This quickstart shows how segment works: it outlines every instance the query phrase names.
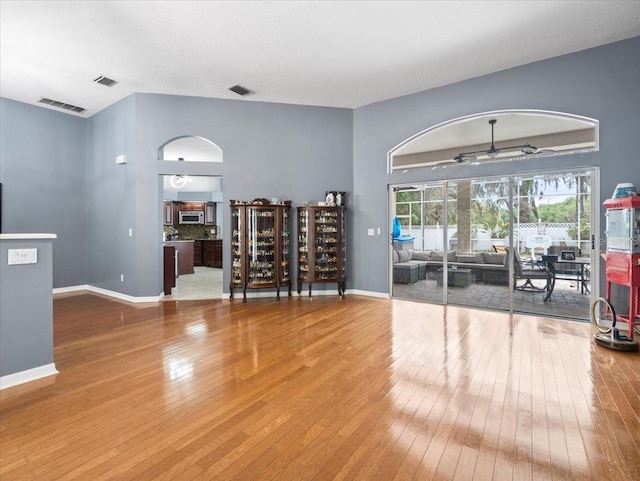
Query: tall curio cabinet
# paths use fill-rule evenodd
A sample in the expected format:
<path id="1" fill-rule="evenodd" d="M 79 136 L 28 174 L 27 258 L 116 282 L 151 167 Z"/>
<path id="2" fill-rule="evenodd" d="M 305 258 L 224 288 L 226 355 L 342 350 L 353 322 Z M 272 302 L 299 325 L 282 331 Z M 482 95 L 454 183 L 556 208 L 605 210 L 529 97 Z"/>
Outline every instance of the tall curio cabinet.
<path id="1" fill-rule="evenodd" d="M 246 302 L 246 289 L 275 288 L 277 292 L 277 298 L 280 299 L 280 288 L 288 287 L 288 295 L 291 296 L 290 253 L 290 244 L 291 222 L 290 216 L 291 202 L 289 201 L 272 204 L 265 200 L 245 202 L 231 200 L 231 266 L 230 297 L 233 298 L 234 289 L 242 289 L 244 302 Z"/>
<path id="2" fill-rule="evenodd" d="M 341 206 L 328 206 L 313 205 L 297 207 L 298 235 L 298 278 L 297 292 L 301 293 L 303 283 L 309 283 L 309 296 L 311 296 L 313 283 L 337 283 L 340 298 L 344 295 L 346 280 L 346 238 L 345 219 L 346 209 Z"/>

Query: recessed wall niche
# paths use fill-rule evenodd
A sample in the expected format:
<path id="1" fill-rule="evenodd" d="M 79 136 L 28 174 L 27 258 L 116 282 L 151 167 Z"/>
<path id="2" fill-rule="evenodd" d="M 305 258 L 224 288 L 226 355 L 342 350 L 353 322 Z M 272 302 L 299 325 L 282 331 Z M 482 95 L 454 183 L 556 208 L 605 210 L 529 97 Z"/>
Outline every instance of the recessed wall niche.
<path id="1" fill-rule="evenodd" d="M 183 136 L 171 140 L 161 146 L 158 150 L 158 159 L 168 161 L 203 162 L 223 162 L 223 152 L 216 144 L 204 138 L 196 136 Z"/>

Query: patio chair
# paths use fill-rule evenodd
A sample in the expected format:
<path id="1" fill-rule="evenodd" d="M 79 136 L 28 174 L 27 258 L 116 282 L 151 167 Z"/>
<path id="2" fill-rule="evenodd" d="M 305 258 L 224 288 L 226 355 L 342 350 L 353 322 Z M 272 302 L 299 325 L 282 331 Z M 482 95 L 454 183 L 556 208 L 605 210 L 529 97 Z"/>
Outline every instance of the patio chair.
<path id="1" fill-rule="evenodd" d="M 552 270 L 543 262 L 537 262 L 534 264 L 524 264 L 516 249 L 513 254 L 514 263 L 515 289 L 520 291 L 541 292 L 545 293 L 543 300 L 546 302 L 550 297 L 553 291 L 555 284 L 555 277 Z M 544 282 L 544 287 L 538 287 L 532 282 L 536 280 Z M 518 285 L 518 281 L 524 281 L 522 284 Z"/>

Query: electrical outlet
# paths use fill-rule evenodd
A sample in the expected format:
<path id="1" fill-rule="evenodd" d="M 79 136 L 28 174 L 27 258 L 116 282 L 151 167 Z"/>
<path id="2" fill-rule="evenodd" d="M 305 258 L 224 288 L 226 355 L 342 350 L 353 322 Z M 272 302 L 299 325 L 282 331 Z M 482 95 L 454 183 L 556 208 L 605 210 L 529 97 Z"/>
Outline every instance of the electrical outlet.
<path id="1" fill-rule="evenodd" d="M 120 279 L 121 282 L 124 282 L 124 274 L 121 274 Z"/>
<path id="2" fill-rule="evenodd" d="M 129 228 L 129 236 L 133 236 L 133 229 L 131 228 Z"/>

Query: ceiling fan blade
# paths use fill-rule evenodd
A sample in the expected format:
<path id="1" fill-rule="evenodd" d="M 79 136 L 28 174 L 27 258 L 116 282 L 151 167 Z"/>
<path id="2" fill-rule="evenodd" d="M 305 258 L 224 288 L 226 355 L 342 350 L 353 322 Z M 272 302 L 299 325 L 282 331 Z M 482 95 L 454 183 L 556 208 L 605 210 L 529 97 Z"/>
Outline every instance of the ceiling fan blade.
<path id="1" fill-rule="evenodd" d="M 539 149 L 534 152 L 528 153 L 524 151 L 519 155 L 513 157 L 514 160 L 523 159 L 534 159 L 540 157 L 551 157 L 559 153 L 552 149 Z"/>
<path id="2" fill-rule="evenodd" d="M 469 153 L 465 154 L 460 154 L 456 155 L 453 159 L 454 162 L 459 163 L 469 162 L 477 160 L 477 156 L 476 155 L 472 155 Z"/>
<path id="3" fill-rule="evenodd" d="M 447 160 L 434 163 L 433 166 L 434 167 L 452 165 L 452 166 L 461 163 L 456 161 L 451 159 L 452 160 Z"/>
<path id="4" fill-rule="evenodd" d="M 557 154 L 558 152 L 552 149 L 541 149 L 536 151 L 533 155 L 537 157 L 547 157 L 552 156 Z"/>

